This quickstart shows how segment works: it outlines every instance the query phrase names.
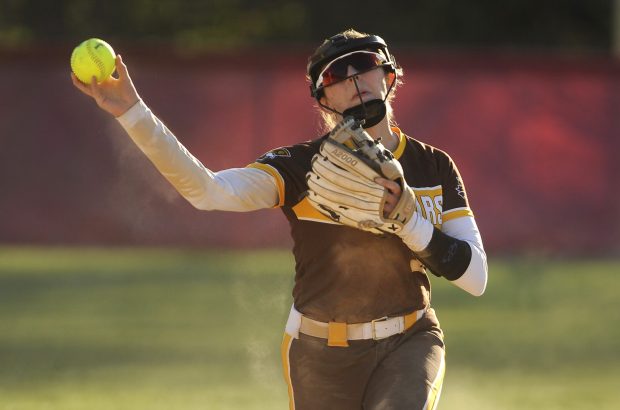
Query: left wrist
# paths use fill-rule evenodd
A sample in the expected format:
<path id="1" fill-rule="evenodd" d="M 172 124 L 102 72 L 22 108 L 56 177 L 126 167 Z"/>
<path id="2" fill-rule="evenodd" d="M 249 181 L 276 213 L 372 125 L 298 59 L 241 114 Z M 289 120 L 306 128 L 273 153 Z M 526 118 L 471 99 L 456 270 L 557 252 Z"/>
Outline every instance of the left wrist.
<path id="1" fill-rule="evenodd" d="M 397 234 L 410 249 L 415 252 L 420 252 L 427 248 L 431 240 L 435 228 L 431 222 L 421 216 L 419 212 L 414 212 L 411 219 L 407 222 Z"/>

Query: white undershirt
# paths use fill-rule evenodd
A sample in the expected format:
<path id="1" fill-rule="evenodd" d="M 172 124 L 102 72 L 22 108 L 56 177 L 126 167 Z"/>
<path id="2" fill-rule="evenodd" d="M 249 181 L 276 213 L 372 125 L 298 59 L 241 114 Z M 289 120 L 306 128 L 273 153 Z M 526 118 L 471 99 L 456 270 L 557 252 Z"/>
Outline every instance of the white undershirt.
<path id="1" fill-rule="evenodd" d="M 141 100 L 117 119 L 130 137 L 162 174 L 186 200 L 198 209 L 242 212 L 274 207 L 279 203 L 277 181 L 268 173 L 256 168 L 235 168 L 214 172 L 208 169 L 185 148 L 168 128 L 158 119 Z M 459 279 L 450 282 L 474 295 L 479 296 L 484 292 L 487 280 L 487 267 L 486 256 L 474 217 L 466 216 L 447 221 L 442 224 L 442 231 L 448 235 L 467 242 L 472 247 L 472 259 L 466 271 Z M 428 244 L 432 235 L 433 225 L 417 212 L 414 219 L 406 225 L 402 235 L 403 240 L 413 251 L 423 250 Z"/>
<path id="2" fill-rule="evenodd" d="M 151 111 L 141 100 L 117 119 L 129 136 L 177 191 L 197 209 L 206 210 L 218 210 L 242 212 L 274 207 L 278 202 L 278 191 L 277 184 L 273 177 L 266 172 L 253 168 L 236 168 L 215 172 L 208 169 L 185 148 L 172 133 Z"/>

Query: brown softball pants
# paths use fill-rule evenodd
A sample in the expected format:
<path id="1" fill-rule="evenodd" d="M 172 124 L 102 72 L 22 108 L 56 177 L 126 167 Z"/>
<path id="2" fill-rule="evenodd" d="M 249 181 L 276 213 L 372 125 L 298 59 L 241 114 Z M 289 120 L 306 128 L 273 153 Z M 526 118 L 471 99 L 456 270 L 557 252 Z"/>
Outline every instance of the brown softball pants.
<path id="1" fill-rule="evenodd" d="M 440 396 L 445 368 L 443 335 L 433 309 L 429 309 L 424 316 L 407 331 L 381 340 L 349 340 L 349 347 L 328 347 L 327 340 L 302 334 L 296 339 L 285 333 L 282 345 L 282 356 L 285 379 L 288 385 L 290 410 L 376 410 L 435 409 Z"/>

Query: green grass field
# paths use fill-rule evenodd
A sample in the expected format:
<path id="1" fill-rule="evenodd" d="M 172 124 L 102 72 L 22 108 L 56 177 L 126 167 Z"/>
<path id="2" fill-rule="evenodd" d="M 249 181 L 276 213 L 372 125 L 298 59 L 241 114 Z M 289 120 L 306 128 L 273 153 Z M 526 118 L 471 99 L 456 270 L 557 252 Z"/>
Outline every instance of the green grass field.
<path id="1" fill-rule="evenodd" d="M 287 251 L 258 251 L 254 252 L 153 250 L 41 249 L 0 248 L 0 410 L 146 409 L 288 409 L 286 391 L 280 372 L 279 346 L 290 303 L 294 264 Z M 439 409 L 620 409 L 620 261 L 549 261 L 519 259 L 491 261 L 488 291 L 481 299 L 472 296 L 433 276 L 433 303 L 446 334 L 448 368 Z"/>

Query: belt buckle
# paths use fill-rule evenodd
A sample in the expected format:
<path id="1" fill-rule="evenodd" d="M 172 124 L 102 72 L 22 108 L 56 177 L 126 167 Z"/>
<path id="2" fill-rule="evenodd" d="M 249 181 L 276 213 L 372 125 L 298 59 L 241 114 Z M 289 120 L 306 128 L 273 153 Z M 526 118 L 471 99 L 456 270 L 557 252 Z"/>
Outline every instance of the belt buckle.
<path id="1" fill-rule="evenodd" d="M 384 337 L 378 338 L 376 334 L 376 330 L 375 325 L 377 322 L 381 322 L 386 321 L 389 319 L 388 316 L 384 316 L 384 317 L 372 320 L 371 321 L 371 327 L 372 339 L 375 340 L 380 340 L 386 338 Z"/>

